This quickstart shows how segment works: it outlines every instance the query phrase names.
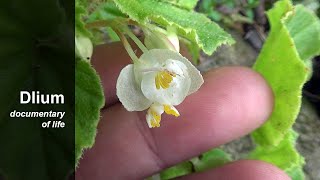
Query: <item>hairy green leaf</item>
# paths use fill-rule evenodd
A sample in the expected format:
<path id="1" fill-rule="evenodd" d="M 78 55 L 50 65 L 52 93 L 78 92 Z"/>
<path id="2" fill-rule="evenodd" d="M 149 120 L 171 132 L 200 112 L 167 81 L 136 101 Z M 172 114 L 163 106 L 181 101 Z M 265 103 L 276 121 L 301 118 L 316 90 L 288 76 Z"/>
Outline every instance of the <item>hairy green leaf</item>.
<path id="1" fill-rule="evenodd" d="M 100 110 L 104 104 L 104 98 L 103 91 L 101 85 L 100 79 L 95 70 L 91 66 L 89 62 L 85 60 L 76 60 L 75 91 L 75 95 L 76 99 L 75 104 L 75 150 L 76 162 L 80 158 L 84 149 L 92 147 L 95 139 L 97 126 L 100 118 Z"/>
<path id="2" fill-rule="evenodd" d="M 103 91 L 101 85 L 100 79 L 96 72 L 91 65 L 89 60 L 90 60 L 91 51 L 85 52 L 89 49 L 92 49 L 92 45 L 89 38 L 92 38 L 92 33 L 86 28 L 83 20 L 83 16 L 88 16 L 86 9 L 83 5 L 85 1 L 80 1 L 83 3 L 79 3 L 76 2 L 75 28 L 76 38 L 79 39 L 86 39 L 86 41 L 76 41 L 76 50 L 84 52 L 76 52 L 75 79 L 75 128 L 75 164 L 77 165 L 80 158 L 84 149 L 91 148 L 93 145 L 95 140 L 97 125 L 99 121 L 100 117 L 100 110 L 104 104 L 104 98 Z M 92 15 L 92 18 L 99 15 Z M 105 8 L 104 6 L 101 8 Z M 111 6 L 111 8 L 115 6 Z"/>
<path id="3" fill-rule="evenodd" d="M 109 1 L 102 3 L 89 15 L 87 17 L 86 23 L 90 23 L 100 21 L 102 20 L 107 21 L 112 21 L 118 18 L 127 18 L 127 15 L 123 14 L 116 6 L 114 2 L 110 1 Z M 120 41 L 119 37 L 117 35 L 111 28 L 107 26 L 108 27 L 104 27 L 88 29 L 92 34 L 91 39 L 94 44 L 101 44 L 105 43 L 106 39 L 106 35 L 108 36 L 108 40 L 113 41 L 111 42 Z"/>
<path id="4" fill-rule="evenodd" d="M 302 87 L 308 78 L 310 70 L 306 63 L 308 59 L 300 59 L 302 58 L 309 58 L 318 54 L 320 50 L 313 47 L 320 47 L 319 30 L 313 30 L 319 28 L 319 22 L 314 15 L 301 6 L 295 7 L 291 5 L 289 1 L 286 0 L 277 2 L 275 7 L 267 13 L 271 24 L 271 31 L 254 67 L 255 70 L 261 73 L 271 86 L 275 97 L 275 103 L 274 110 L 268 121 L 253 134 L 255 142 L 261 145 L 272 146 L 279 144 L 282 139 L 291 128 L 298 114 L 301 102 Z M 306 25 L 300 26 L 302 20 Z M 306 37 L 301 39 L 301 36 Z M 313 37 L 313 39 L 308 37 Z"/>
<path id="5" fill-rule="evenodd" d="M 107 2 L 100 4 L 100 6 L 93 12 L 89 15 L 87 22 L 91 22 L 99 20 L 112 20 L 118 17 L 126 17 L 126 15 L 125 15 L 116 7 L 115 3 L 111 2 L 112 1 L 107 1 Z"/>
<path id="6" fill-rule="evenodd" d="M 176 27 L 178 30 L 179 35 L 184 37 L 188 39 L 193 42 L 197 43 L 200 48 L 207 54 L 212 54 L 216 49 L 218 47 L 223 44 L 230 44 L 234 43 L 234 42 L 230 35 L 224 31 L 216 24 L 211 21 L 203 15 L 195 12 L 182 9 L 178 7 L 172 6 L 172 4 L 158 1 L 154 0 L 114 0 L 114 1 L 122 12 L 129 15 L 130 18 L 140 23 L 145 24 L 151 21 L 165 27 L 169 25 Z"/>
<path id="7" fill-rule="evenodd" d="M 303 157 L 299 154 L 295 148 L 296 135 L 292 129 L 292 126 L 298 114 L 301 102 L 302 87 L 307 80 L 311 72 L 309 65 L 309 59 L 320 53 L 320 24 L 318 19 L 313 13 L 302 6 L 298 6 L 294 7 L 289 0 L 284 0 L 276 3 L 274 8 L 267 13 L 271 26 L 271 31 L 267 39 L 254 67 L 255 70 L 261 73 L 270 85 L 274 93 L 275 101 L 274 111 L 268 121 L 261 127 L 252 134 L 254 140 L 257 144 L 256 149 L 251 153 L 250 158 L 262 160 L 269 162 L 284 170 L 295 180 L 300 180 L 304 179 L 304 174 L 302 169 L 304 162 Z"/>
<path id="8" fill-rule="evenodd" d="M 257 146 L 255 150 L 249 155 L 249 158 L 262 160 L 270 163 L 275 165 L 284 170 L 290 175 L 292 179 L 296 180 L 300 180 L 304 179 L 304 175 L 303 172 L 302 167 L 304 164 L 304 159 L 300 155 L 295 148 L 295 142 L 298 135 L 292 130 L 288 133 L 287 133 L 283 140 L 281 141 L 279 145 L 274 148 L 274 147 Z"/>

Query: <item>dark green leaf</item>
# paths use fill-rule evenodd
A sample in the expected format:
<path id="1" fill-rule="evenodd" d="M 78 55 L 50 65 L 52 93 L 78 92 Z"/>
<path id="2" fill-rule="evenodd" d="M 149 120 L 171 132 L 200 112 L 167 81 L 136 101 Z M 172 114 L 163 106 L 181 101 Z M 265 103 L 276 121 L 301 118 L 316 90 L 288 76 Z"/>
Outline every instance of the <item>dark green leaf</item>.
<path id="1" fill-rule="evenodd" d="M 80 158 L 84 149 L 92 147 L 95 139 L 97 126 L 100 118 L 100 110 L 104 105 L 104 97 L 102 88 L 100 80 L 97 74 L 88 61 L 84 60 L 77 60 L 76 65 L 76 74 L 75 79 L 76 84 L 75 91 L 76 95 L 75 108 L 75 151 L 76 161 Z"/>
<path id="2" fill-rule="evenodd" d="M 234 42 L 230 35 L 221 29 L 219 26 L 203 15 L 192 11 L 189 11 L 173 6 L 169 3 L 166 3 L 154 0 L 114 0 L 114 1 L 122 12 L 129 15 L 130 18 L 142 24 L 145 24 L 150 22 L 154 22 L 164 27 L 168 25 L 174 26 L 178 29 L 178 33 L 182 36 L 197 44 L 204 52 L 208 54 L 212 54 L 216 49 L 218 47 L 223 44 L 230 44 L 234 43 Z"/>

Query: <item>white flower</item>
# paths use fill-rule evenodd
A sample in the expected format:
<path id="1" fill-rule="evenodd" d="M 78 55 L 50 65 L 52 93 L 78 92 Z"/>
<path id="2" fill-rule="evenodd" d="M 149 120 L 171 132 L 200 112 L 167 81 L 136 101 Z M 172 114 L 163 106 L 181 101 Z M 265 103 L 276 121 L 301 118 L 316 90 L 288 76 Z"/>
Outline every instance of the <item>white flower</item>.
<path id="1" fill-rule="evenodd" d="M 178 111 L 174 106 L 178 105 L 190 94 L 197 91 L 203 83 L 203 78 L 199 71 L 185 58 L 177 52 L 166 49 L 152 49 L 152 50 L 145 52 L 138 60 L 122 69 L 117 82 L 117 95 L 120 101 L 128 111 L 142 111 L 148 108 L 146 119 L 149 127 L 160 127 L 161 115 L 164 112 L 171 115 L 178 116 L 180 115 Z"/>

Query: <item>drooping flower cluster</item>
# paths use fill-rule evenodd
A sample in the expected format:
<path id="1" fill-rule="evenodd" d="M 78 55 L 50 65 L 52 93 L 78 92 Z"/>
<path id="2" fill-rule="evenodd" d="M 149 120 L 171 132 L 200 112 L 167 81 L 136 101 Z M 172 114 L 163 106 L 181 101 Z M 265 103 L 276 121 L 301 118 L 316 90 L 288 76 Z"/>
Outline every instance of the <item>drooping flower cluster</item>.
<path id="1" fill-rule="evenodd" d="M 151 128 L 160 126 L 161 116 L 164 113 L 178 117 L 180 115 L 178 111 L 174 106 L 178 105 L 190 94 L 198 90 L 203 83 L 203 78 L 199 71 L 185 58 L 182 55 L 175 51 L 167 49 L 152 49 L 144 53 L 138 60 L 122 69 L 117 82 L 117 96 L 125 108 L 129 111 L 142 111 L 148 109 L 146 119 L 149 127 Z"/>

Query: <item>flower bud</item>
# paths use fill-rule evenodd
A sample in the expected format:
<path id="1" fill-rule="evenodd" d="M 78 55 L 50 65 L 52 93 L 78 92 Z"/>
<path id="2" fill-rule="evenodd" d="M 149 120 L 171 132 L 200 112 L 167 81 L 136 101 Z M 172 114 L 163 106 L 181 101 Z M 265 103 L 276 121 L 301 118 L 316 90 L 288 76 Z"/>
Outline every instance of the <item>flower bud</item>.
<path id="1" fill-rule="evenodd" d="M 175 32 L 175 29 L 171 27 L 168 27 L 166 33 L 164 33 L 157 31 L 151 31 L 147 29 L 144 29 L 145 36 L 144 43 L 149 50 L 154 49 L 168 49 L 174 51 L 179 52 L 179 41 L 178 37 Z"/>
<path id="2" fill-rule="evenodd" d="M 75 49 L 76 55 L 81 57 L 83 59 L 90 60 L 93 52 L 93 46 L 91 41 L 88 37 L 84 36 L 78 36 L 80 37 L 75 37 Z"/>

